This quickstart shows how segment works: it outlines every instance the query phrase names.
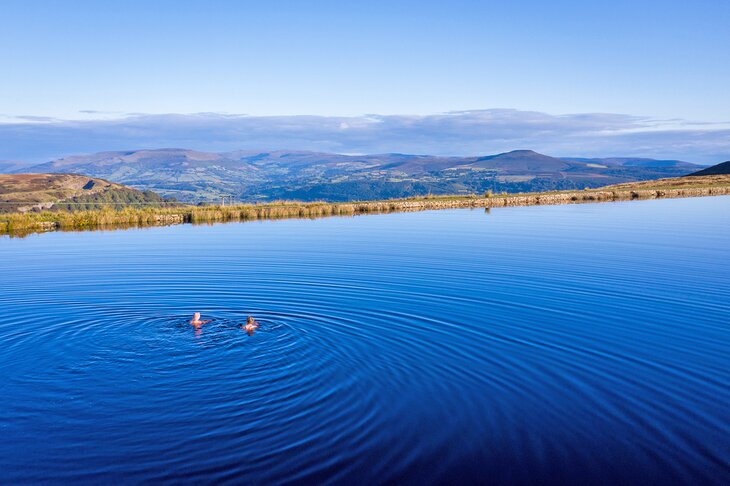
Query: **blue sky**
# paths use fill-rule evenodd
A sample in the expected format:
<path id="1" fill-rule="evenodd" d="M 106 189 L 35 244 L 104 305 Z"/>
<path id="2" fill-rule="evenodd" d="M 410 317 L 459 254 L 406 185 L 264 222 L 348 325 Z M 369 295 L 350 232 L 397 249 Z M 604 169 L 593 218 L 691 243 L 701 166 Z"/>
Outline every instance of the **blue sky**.
<path id="1" fill-rule="evenodd" d="M 48 140 L 60 136 L 83 121 L 96 131 L 111 119 L 131 118 L 130 123 L 157 121 L 159 130 L 181 130 L 173 140 L 109 134 L 108 149 L 123 143 L 155 145 L 174 140 L 209 149 L 234 146 L 236 139 L 205 145 L 205 129 L 186 133 L 180 117 L 160 115 L 209 113 L 215 127 L 240 114 L 282 124 L 293 115 L 314 115 L 331 121 L 350 116 L 354 125 L 363 115 L 432 117 L 454 112 L 501 109 L 524 113 L 523 128 L 527 134 L 532 112 L 549 116 L 621 114 L 627 122 L 622 130 L 651 132 L 635 144 L 635 154 L 691 158 L 703 162 L 730 154 L 730 147 L 723 141 L 730 123 L 730 2 L 725 0 L 543 1 L 277 1 L 126 1 L 122 2 L 3 0 L 0 10 L 0 159 L 41 158 L 97 149 L 105 140 L 90 144 Z M 490 153 L 503 145 L 486 124 L 478 137 L 453 135 L 421 152 L 461 153 L 466 148 Z M 562 150 L 566 155 L 613 155 L 610 144 L 583 143 L 563 148 L 549 133 L 535 143 L 535 136 L 513 140 Z M 318 141 L 301 133 L 295 148 L 337 148 L 352 151 L 382 148 L 400 152 L 396 138 L 389 144 Z M 241 134 L 240 146 L 272 144 L 288 141 L 251 130 Z M 655 131 L 681 130 L 681 147 L 662 148 Z M 431 137 L 432 132 L 407 132 L 400 146 L 418 149 L 417 139 Z M 13 142 L 21 129 L 31 142 Z M 191 114 L 197 127 L 204 118 Z M 312 137 L 324 136 L 313 127 Z M 623 151 L 632 148 L 616 144 Z"/>

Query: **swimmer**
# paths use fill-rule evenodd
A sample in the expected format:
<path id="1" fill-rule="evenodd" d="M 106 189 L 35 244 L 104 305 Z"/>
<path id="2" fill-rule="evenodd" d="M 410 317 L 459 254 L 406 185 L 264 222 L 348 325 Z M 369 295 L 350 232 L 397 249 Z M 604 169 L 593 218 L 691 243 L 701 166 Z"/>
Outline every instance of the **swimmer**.
<path id="1" fill-rule="evenodd" d="M 190 320 L 190 324 L 197 327 L 198 326 L 211 322 L 210 320 L 202 320 L 200 319 L 201 315 L 199 312 L 195 312 L 191 321 Z"/>
<path id="2" fill-rule="evenodd" d="M 259 326 L 259 325 L 254 319 L 252 316 L 248 316 L 246 324 L 242 327 L 250 334 L 254 332 Z"/>

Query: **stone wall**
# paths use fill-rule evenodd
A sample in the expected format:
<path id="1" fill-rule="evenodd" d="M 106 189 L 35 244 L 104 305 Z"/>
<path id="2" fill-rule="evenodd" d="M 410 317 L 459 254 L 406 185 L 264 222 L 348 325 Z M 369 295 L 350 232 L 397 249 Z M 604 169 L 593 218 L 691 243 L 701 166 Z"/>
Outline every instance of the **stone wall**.
<path id="1" fill-rule="evenodd" d="M 471 207 L 487 207 L 491 208 L 502 207 L 570 204 L 583 203 L 616 201 L 640 199 L 680 198 L 725 195 L 730 195 L 730 186 L 726 187 L 698 188 L 622 191 L 618 190 L 608 191 L 584 191 L 485 197 L 469 199 L 431 199 L 412 201 L 405 201 L 361 203 L 356 206 L 359 211 L 409 211 Z"/>

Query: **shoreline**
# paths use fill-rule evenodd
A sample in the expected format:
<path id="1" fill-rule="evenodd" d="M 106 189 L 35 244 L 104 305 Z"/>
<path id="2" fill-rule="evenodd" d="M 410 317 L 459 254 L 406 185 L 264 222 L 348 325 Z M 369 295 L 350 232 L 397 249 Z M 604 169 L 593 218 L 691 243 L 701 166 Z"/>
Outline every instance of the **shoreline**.
<path id="1" fill-rule="evenodd" d="M 324 202 L 280 202 L 260 204 L 245 204 L 229 206 L 188 206 L 145 208 L 127 208 L 120 210 L 96 210 L 73 212 L 62 211 L 31 213 L 0 213 L 0 235 L 18 236 L 53 231 L 118 229 L 185 224 L 307 218 L 317 218 L 335 216 L 347 216 L 461 208 L 489 208 L 594 203 L 604 202 L 730 195 L 730 184 L 703 187 L 629 188 L 623 189 L 622 185 L 579 191 L 557 191 L 537 193 L 475 196 L 430 196 L 415 198 L 373 201 L 328 203 Z"/>

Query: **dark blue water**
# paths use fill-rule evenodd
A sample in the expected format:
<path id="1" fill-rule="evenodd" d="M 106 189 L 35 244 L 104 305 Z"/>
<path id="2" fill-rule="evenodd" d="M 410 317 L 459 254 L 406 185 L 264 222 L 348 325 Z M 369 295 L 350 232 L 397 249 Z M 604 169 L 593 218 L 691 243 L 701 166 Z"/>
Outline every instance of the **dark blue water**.
<path id="1" fill-rule="evenodd" d="M 605 204 L 411 213 L 342 218 L 35 235 L 22 239 L 0 238 L 0 322 L 3 413 L 0 417 L 0 482 L 69 481 L 86 483 L 189 482 L 449 483 L 610 484 L 728 483 L 730 471 L 730 197 Z M 213 320 L 197 333 L 187 322 L 194 310 Z M 250 313 L 262 326 L 251 337 L 238 327 Z"/>

